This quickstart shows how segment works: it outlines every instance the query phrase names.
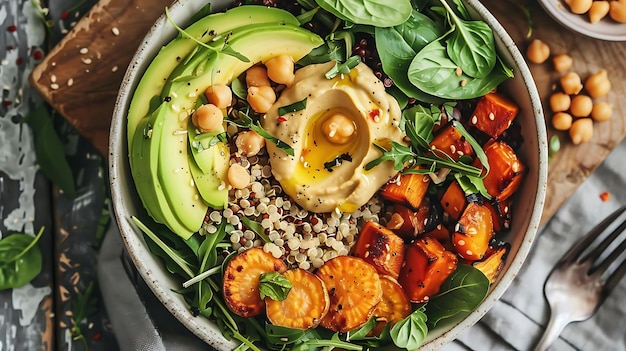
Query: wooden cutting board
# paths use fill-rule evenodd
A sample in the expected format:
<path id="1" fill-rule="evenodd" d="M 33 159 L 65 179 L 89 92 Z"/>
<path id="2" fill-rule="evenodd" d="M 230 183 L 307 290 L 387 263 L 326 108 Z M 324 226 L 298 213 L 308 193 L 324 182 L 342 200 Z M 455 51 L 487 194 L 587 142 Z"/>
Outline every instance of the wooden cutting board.
<path id="1" fill-rule="evenodd" d="M 33 72 L 31 80 L 35 88 L 103 154 L 107 155 L 109 127 L 117 92 L 126 69 L 142 38 L 170 0 L 145 1 L 135 0 L 101 0 L 47 56 Z M 518 1 L 484 0 L 485 5 L 503 25 L 523 52 L 531 39 L 538 38 L 549 44 L 554 54 L 566 53 L 574 58 L 573 70 L 584 78 L 602 68 L 608 71 L 613 87 L 611 93 L 606 99 L 614 104 L 614 117 L 610 122 L 596 123 L 593 140 L 578 147 L 570 144 L 566 135 L 560 133 L 562 148 L 552 158 L 549 169 L 547 198 L 542 223 L 549 219 L 585 178 L 605 159 L 608 154 L 626 135 L 626 100 L 617 97 L 626 96 L 626 61 L 620 58 L 626 57 L 626 44 L 590 39 L 568 31 L 551 19 L 534 0 L 527 3 Z M 553 71 L 549 63 L 530 66 L 545 107 L 550 93 L 554 90 L 560 75 Z M 522 14 L 524 8 L 531 9 L 531 17 L 535 26 L 531 37 L 527 37 L 528 23 Z M 556 132 L 549 127 L 550 136 Z M 547 118 L 551 114 L 546 110 Z"/>

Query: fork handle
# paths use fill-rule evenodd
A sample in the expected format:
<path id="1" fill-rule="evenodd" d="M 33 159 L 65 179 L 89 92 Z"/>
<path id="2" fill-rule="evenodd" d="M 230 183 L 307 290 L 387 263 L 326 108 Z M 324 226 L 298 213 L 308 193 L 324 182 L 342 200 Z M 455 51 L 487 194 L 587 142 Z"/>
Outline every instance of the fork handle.
<path id="1" fill-rule="evenodd" d="M 552 312 L 549 322 L 540 340 L 533 351 L 547 351 L 550 347 L 559 336 L 565 326 L 569 324 L 571 320 L 567 314 L 557 313 Z"/>

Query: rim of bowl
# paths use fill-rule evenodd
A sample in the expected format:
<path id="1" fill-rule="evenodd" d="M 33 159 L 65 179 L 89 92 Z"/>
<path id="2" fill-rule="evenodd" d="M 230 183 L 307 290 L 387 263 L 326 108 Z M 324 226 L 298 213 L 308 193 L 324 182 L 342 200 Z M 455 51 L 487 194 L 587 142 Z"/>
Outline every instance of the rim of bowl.
<path id="1" fill-rule="evenodd" d="M 591 38 L 609 41 L 626 41 L 626 24 L 616 22 L 608 19 L 608 17 L 603 19 L 597 23 L 590 23 L 585 15 L 581 15 L 575 14 L 569 11 L 568 7 L 563 0 L 538 0 L 542 7 L 554 20 L 564 27 L 574 32 Z"/>
<path id="2" fill-rule="evenodd" d="M 109 162 L 111 194 L 115 218 L 126 249 L 141 276 L 153 292 L 167 309 L 188 329 L 209 344 L 225 350 L 232 348 L 234 344 L 225 340 L 217 328 L 206 328 L 198 322 L 180 302 L 171 298 L 171 292 L 163 287 L 153 276 L 153 268 L 141 260 L 139 249 L 143 242 L 127 215 L 129 207 L 125 200 L 130 194 L 119 179 L 127 177 L 128 165 L 125 121 L 127 109 L 134 89 L 154 54 L 145 45 L 155 40 L 165 43 L 165 39 L 173 37 L 160 31 L 167 20 L 163 14 L 151 28 L 137 50 L 124 76 L 115 105 L 110 133 L 109 150 Z M 511 38 L 493 15 L 477 0 L 463 0 L 467 5 L 480 16 L 494 31 L 510 54 L 529 94 L 538 136 L 538 186 L 528 225 L 518 251 L 496 286 L 488 294 L 483 302 L 473 311 L 444 332 L 430 340 L 426 340 L 421 349 L 434 350 L 450 342 L 482 318 L 498 299 L 502 296 L 521 268 L 532 246 L 540 221 L 545 199 L 547 176 L 547 135 L 540 98 L 529 69 L 521 53 Z M 170 16 L 175 17 L 189 18 L 199 10 L 200 6 L 177 0 L 169 7 Z"/>

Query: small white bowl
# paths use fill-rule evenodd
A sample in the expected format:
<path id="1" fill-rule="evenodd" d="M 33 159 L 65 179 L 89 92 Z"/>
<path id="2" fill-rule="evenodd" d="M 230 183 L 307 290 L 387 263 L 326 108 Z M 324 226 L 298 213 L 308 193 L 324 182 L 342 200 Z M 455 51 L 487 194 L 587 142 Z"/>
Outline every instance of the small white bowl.
<path id="1" fill-rule="evenodd" d="M 570 30 L 592 38 L 610 41 L 626 41 L 626 23 L 619 23 L 610 19 L 608 16 L 596 23 L 590 23 L 589 18 L 587 14 L 578 15 L 571 12 L 567 4 L 562 0 L 540 0 L 539 2 L 546 12 L 556 21 Z"/>
<path id="2" fill-rule="evenodd" d="M 522 55 L 506 31 L 478 0 L 464 0 L 473 15 L 486 21 L 494 30 L 498 48 L 505 62 L 514 69 L 515 78 L 506 82 L 502 87 L 520 105 L 520 113 L 517 118 L 522 128 L 524 143 L 519 153 L 529 169 L 521 188 L 516 196 L 511 233 L 506 240 L 512 245 L 505 267 L 485 299 L 475 311 L 457 319 L 443 323 L 428 334 L 421 350 L 434 350 L 453 340 L 462 332 L 477 322 L 503 294 L 523 264 L 532 245 L 540 220 L 545 196 L 547 177 L 547 137 L 541 103 L 534 81 Z M 162 16 L 150 30 L 134 57 L 124 77 L 114 112 L 110 134 L 110 181 L 114 211 L 127 251 L 143 279 L 162 303 L 180 322 L 201 339 L 219 350 L 230 350 L 237 345 L 224 339 L 216 325 L 201 317 L 193 317 L 186 303 L 181 296 L 173 291 L 179 289 L 180 285 L 165 268 L 161 261 L 150 253 L 139 230 L 132 223 L 129 217 L 144 211 L 135 190 L 129 167 L 126 134 L 126 113 L 135 88 L 145 70 L 160 48 L 178 33 Z M 175 23 L 184 23 L 205 4 L 201 1 L 175 2 L 168 12 Z M 215 12 L 223 9 L 232 1 L 216 0 L 211 3 Z"/>

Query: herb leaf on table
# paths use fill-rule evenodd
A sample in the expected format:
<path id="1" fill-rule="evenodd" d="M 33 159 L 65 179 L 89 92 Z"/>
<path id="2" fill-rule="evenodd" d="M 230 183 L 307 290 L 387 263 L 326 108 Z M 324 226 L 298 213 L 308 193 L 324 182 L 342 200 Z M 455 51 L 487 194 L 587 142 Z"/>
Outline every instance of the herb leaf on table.
<path id="1" fill-rule="evenodd" d="M 28 283 L 40 273 L 42 268 L 42 253 L 36 245 L 38 241 L 44 233 L 44 228 L 42 227 L 36 236 L 19 233 L 9 235 L 0 240 L 0 291 L 8 289 L 20 287 Z"/>

